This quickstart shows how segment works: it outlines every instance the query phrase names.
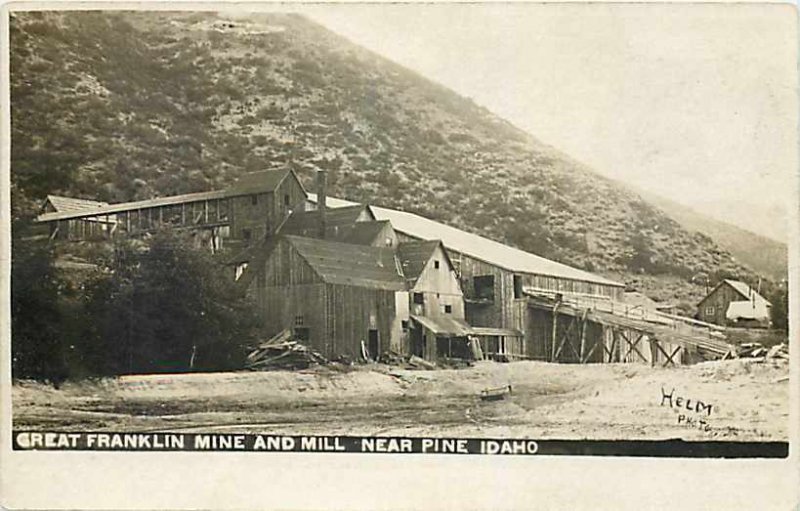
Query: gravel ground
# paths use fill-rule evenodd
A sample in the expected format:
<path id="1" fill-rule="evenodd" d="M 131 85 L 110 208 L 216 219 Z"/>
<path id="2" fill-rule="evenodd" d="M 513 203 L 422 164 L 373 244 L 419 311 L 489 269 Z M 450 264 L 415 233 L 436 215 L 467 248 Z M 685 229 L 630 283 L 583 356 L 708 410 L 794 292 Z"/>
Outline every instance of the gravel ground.
<path id="1" fill-rule="evenodd" d="M 575 365 L 534 362 L 497 363 L 482 362 L 468 369 L 416 371 L 380 365 L 341 369 L 323 367 L 302 371 L 247 372 L 170 375 L 141 375 L 66 384 L 57 389 L 34 382 L 16 382 L 12 391 L 15 429 L 79 431 L 169 431 L 301 434 L 598 439 L 776 440 L 788 441 L 789 389 L 787 361 L 759 361 L 743 359 L 673 368 L 655 368 L 631 364 L 607 364 Z M 501 401 L 485 402 L 478 397 L 481 389 L 512 385 L 512 393 Z"/>

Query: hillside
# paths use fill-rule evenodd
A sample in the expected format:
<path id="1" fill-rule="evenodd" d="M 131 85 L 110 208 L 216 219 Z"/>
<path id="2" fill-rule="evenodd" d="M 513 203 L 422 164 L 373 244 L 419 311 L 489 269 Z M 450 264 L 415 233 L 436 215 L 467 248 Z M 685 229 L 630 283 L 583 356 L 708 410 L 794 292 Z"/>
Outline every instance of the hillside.
<path id="1" fill-rule="evenodd" d="M 28 213 L 49 192 L 114 202 L 224 187 L 244 172 L 280 165 L 292 165 L 311 188 L 313 168 L 327 168 L 332 195 L 409 210 L 568 264 L 621 279 L 659 299 L 695 300 L 705 289 L 688 283 L 693 275 L 737 275 L 753 280 L 753 274 L 705 234 L 692 232 L 624 186 L 603 177 L 464 98 L 350 42 L 298 15 L 262 14 L 245 21 L 224 19 L 213 13 L 14 13 L 11 24 L 13 210 L 17 216 Z"/>
<path id="2" fill-rule="evenodd" d="M 722 221 L 717 220 L 699 213 L 692 209 L 655 194 L 640 192 L 641 196 L 651 203 L 664 211 L 686 229 L 702 233 L 710 237 L 718 244 L 730 252 L 733 256 L 744 264 L 763 275 L 777 281 L 787 278 L 788 270 L 788 249 L 785 244 L 762 235 L 757 234 Z"/>

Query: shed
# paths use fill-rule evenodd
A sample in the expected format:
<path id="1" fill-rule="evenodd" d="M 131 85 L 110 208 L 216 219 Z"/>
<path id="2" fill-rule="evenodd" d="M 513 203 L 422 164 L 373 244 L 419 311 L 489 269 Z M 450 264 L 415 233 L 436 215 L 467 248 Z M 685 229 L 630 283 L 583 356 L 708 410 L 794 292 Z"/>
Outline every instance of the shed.
<path id="1" fill-rule="evenodd" d="M 759 293 L 746 283 L 731 279 L 723 279 L 698 304 L 698 318 L 703 321 L 720 325 L 755 326 L 768 327 L 770 323 L 770 314 L 771 304 Z"/>
<path id="2" fill-rule="evenodd" d="M 266 241 L 260 249 L 270 252 L 264 257 L 255 257 L 250 264 L 258 267 L 248 268 L 248 291 L 255 299 L 264 322 L 266 335 L 272 335 L 286 328 L 292 328 L 297 337 L 329 357 L 344 355 L 352 359 L 360 358 L 362 341 L 371 357 L 375 358 L 389 349 L 400 351 L 403 321 L 408 321 L 408 296 L 404 277 L 392 249 L 342 243 L 332 241 L 281 234 L 271 243 Z"/>

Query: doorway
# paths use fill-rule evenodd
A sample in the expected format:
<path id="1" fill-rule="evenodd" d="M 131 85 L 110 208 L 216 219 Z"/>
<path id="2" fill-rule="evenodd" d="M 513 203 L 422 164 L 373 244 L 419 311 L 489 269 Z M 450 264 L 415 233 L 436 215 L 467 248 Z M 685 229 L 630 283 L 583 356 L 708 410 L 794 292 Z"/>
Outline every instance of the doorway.
<path id="1" fill-rule="evenodd" d="M 378 360 L 380 353 L 380 347 L 378 329 L 370 329 L 368 333 L 368 348 L 369 356 L 374 360 Z"/>

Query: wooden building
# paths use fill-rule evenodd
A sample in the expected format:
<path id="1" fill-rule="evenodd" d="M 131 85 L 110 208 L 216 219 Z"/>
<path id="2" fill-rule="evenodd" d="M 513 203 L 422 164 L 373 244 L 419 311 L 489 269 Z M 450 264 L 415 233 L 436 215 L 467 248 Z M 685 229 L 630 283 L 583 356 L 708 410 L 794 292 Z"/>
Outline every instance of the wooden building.
<path id="1" fill-rule="evenodd" d="M 463 294 L 452 263 L 440 240 L 412 241 L 401 243 L 397 248 L 397 256 L 405 276 L 409 291 L 410 326 L 409 345 L 404 347 L 402 353 L 408 353 L 433 361 L 441 357 L 470 359 L 474 357 L 469 345 L 472 330 L 465 320 Z"/>
<path id="2" fill-rule="evenodd" d="M 329 357 L 345 356 L 355 360 L 361 357 L 363 343 L 370 357 L 376 359 L 381 353 L 390 349 L 400 352 L 403 346 L 403 328 L 408 319 L 408 294 L 405 280 L 392 248 L 376 247 L 287 235 L 279 235 L 264 241 L 260 246 L 258 257 L 252 259 L 244 277 L 248 291 L 254 298 L 264 321 L 265 336 L 273 335 L 286 328 L 292 328 L 296 337 Z"/>
<path id="3" fill-rule="evenodd" d="M 459 279 L 465 302 L 465 319 L 469 326 L 469 336 L 478 337 L 483 357 L 501 360 L 532 359 L 559 362 L 587 363 L 594 362 L 632 362 L 667 365 L 726 354 L 730 347 L 710 325 L 649 309 L 645 311 L 624 301 L 624 284 L 534 255 L 411 213 L 371 206 L 375 219 L 391 221 L 401 245 L 411 241 L 440 239 Z M 328 203 L 335 207 L 345 207 L 353 203 L 329 198 Z M 310 194 L 308 208 L 314 208 L 315 196 Z"/>
<path id="4" fill-rule="evenodd" d="M 768 327 L 770 323 L 770 312 L 771 304 L 759 293 L 744 282 L 728 279 L 719 282 L 698 304 L 697 317 L 702 321 L 719 325 L 741 326 L 748 327 Z"/>
<path id="5" fill-rule="evenodd" d="M 232 186 L 225 190 L 186 194 L 125 203 L 107 204 L 76 199 L 47 197 L 43 213 L 36 218 L 39 223 L 49 226 L 51 239 L 75 241 L 111 239 L 116 236 L 138 236 L 166 225 L 180 229 L 189 229 L 194 233 L 199 243 L 215 251 L 221 247 L 224 239 L 230 239 L 236 244 L 249 244 L 275 231 L 293 209 L 301 208 L 306 198 L 306 193 L 294 172 L 288 168 L 245 174 Z M 72 207 L 59 209 L 57 205 L 65 200 L 69 200 Z"/>

